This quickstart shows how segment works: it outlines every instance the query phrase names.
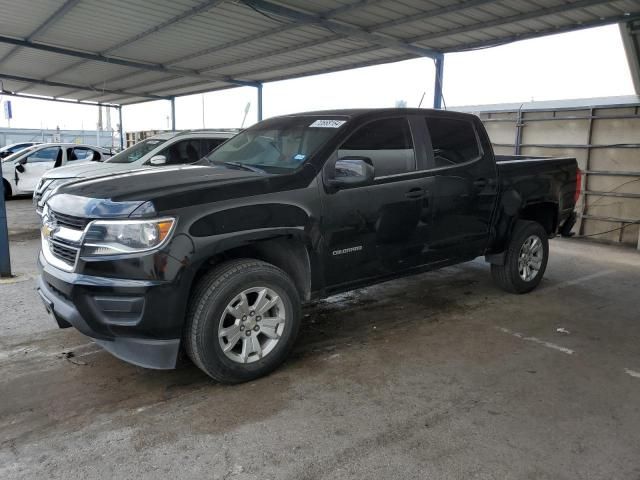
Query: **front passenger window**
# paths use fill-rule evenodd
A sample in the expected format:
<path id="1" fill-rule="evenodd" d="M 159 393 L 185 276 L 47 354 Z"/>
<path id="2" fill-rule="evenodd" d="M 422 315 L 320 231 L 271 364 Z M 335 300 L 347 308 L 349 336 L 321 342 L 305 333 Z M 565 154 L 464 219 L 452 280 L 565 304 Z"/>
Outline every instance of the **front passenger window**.
<path id="1" fill-rule="evenodd" d="M 371 122 L 358 129 L 338 150 L 338 158 L 353 156 L 369 157 L 375 167 L 375 178 L 411 172 L 416 169 L 415 156 L 409 123 L 405 117 L 384 119 Z"/>

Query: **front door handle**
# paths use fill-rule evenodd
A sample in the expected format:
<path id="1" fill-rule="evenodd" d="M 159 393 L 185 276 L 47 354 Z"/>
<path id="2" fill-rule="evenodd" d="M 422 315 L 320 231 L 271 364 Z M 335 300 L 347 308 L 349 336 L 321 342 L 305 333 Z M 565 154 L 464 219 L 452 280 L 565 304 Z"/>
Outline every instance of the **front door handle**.
<path id="1" fill-rule="evenodd" d="M 488 182 L 486 178 L 480 178 L 473 181 L 473 185 L 475 189 L 480 190 L 484 189 L 487 186 Z"/>
<path id="2" fill-rule="evenodd" d="M 405 193 L 405 197 L 411 199 L 420 199 L 425 197 L 426 193 L 424 189 L 422 188 L 417 187 L 411 189 Z"/>

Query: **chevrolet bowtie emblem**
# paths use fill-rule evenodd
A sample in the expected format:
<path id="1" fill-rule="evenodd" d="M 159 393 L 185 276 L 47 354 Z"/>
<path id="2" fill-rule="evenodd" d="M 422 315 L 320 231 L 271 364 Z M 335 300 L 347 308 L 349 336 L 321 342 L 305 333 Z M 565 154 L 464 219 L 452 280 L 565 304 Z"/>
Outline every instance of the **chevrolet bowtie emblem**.
<path id="1" fill-rule="evenodd" d="M 54 225 L 52 225 L 48 220 L 43 223 L 43 224 L 41 228 L 41 231 L 43 238 L 48 239 L 54 234 L 57 229 Z"/>

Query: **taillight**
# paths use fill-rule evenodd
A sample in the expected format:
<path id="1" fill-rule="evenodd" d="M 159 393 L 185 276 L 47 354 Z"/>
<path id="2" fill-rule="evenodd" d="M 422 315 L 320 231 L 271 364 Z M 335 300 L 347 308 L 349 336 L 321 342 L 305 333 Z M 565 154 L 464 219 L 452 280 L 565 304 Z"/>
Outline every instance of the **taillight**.
<path id="1" fill-rule="evenodd" d="M 582 191 L 582 180 L 583 172 L 579 169 L 577 169 L 576 176 L 576 185 L 574 197 L 574 202 L 577 203 L 579 198 Z"/>

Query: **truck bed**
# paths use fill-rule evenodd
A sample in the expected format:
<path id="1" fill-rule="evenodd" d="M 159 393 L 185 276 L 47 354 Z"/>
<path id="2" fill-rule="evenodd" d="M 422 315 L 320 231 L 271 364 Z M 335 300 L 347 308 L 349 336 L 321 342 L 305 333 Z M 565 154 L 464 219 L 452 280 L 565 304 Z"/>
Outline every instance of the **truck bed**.
<path id="1" fill-rule="evenodd" d="M 504 191 L 515 190 L 523 200 L 524 205 L 547 203 L 557 204 L 560 225 L 572 213 L 575 206 L 578 175 L 578 166 L 575 158 L 565 157 L 522 156 L 512 155 L 496 155 L 496 162 L 501 189 Z"/>

